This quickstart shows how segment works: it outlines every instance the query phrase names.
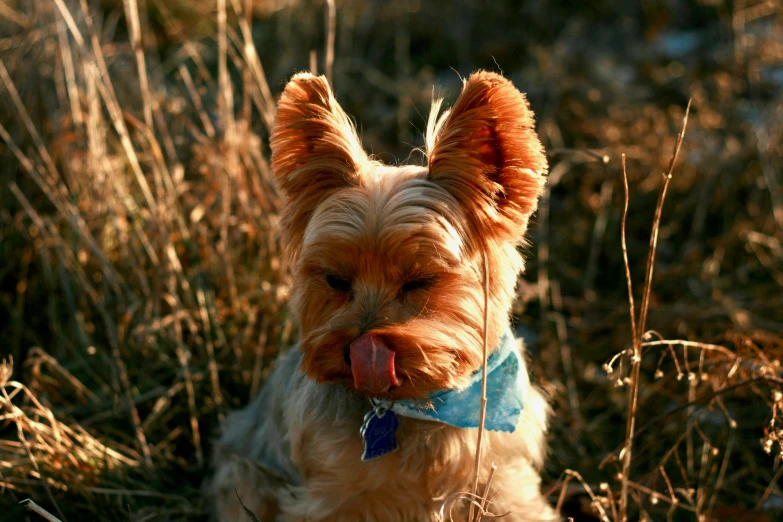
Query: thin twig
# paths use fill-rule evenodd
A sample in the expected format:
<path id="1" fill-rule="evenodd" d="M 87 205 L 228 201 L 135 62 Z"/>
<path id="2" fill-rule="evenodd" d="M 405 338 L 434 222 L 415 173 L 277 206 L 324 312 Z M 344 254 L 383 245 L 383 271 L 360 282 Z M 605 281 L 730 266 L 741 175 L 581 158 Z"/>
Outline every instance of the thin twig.
<path id="1" fill-rule="evenodd" d="M 137 4 L 137 0 L 124 0 L 126 13 L 126 18 L 130 23 L 130 38 L 132 47 L 135 55 L 139 77 L 139 85 L 141 92 L 143 107 L 144 121 L 148 128 L 152 131 L 154 128 L 152 113 L 152 100 L 147 73 L 139 14 L 139 9 Z"/>
<path id="2" fill-rule="evenodd" d="M 608 155 L 599 153 L 588 149 L 555 148 L 548 150 L 547 155 L 551 157 L 557 155 L 567 154 L 570 155 L 584 155 L 593 160 L 605 164 L 609 163 L 610 159 Z"/>
<path id="3" fill-rule="evenodd" d="M 333 86 L 333 75 L 334 53 L 335 42 L 336 22 L 336 8 L 334 0 L 326 0 L 327 8 L 326 27 L 327 37 L 325 53 L 325 61 L 324 68 L 326 77 L 329 84 Z"/>
<path id="4" fill-rule="evenodd" d="M 563 311 L 563 302 L 559 279 L 552 279 L 550 282 L 550 293 L 553 312 L 552 317 L 555 324 L 560 352 L 562 366 L 566 379 L 566 385 L 569 405 L 574 422 L 574 433 L 575 439 L 584 428 L 584 419 L 581 413 L 581 409 L 574 368 L 571 346 L 568 337 L 568 330 L 566 320 Z"/>
<path id="5" fill-rule="evenodd" d="M 257 516 L 246 506 L 239 495 L 238 491 L 235 488 L 235 492 L 237 499 L 246 515 L 252 522 L 261 522 Z"/>
<path id="6" fill-rule="evenodd" d="M 252 18 L 249 14 L 244 17 L 240 17 L 238 21 L 242 35 L 243 45 L 243 55 L 247 66 L 250 70 L 255 81 L 261 96 L 261 102 L 257 104 L 260 113 L 267 130 L 271 130 L 274 116 L 275 103 L 268 84 L 267 78 L 253 41 L 251 23 Z M 219 25 L 221 19 L 219 15 Z"/>
<path id="7" fill-rule="evenodd" d="M 622 459 L 622 471 L 621 476 L 622 484 L 619 513 L 621 522 L 627 522 L 628 488 L 637 410 L 642 351 L 642 334 L 645 330 L 651 292 L 655 256 L 663 206 L 675 163 L 679 153 L 686 129 L 691 102 L 689 99 L 683 119 L 682 127 L 676 141 L 667 172 L 664 176 L 664 183 L 658 198 L 649 247 L 641 307 L 639 314 L 638 328 L 636 328 L 632 318 L 633 340 L 633 354 L 631 360 L 631 374 L 628 389 L 628 414 L 624 447 L 621 453 Z M 625 215 L 623 221 L 623 245 L 630 296 L 632 293 L 630 274 L 627 263 L 627 250 L 625 246 Z"/>
<path id="8" fill-rule="evenodd" d="M 595 279 L 598 271 L 601 248 L 605 235 L 608 222 L 609 210 L 613 194 L 614 184 L 612 180 L 606 179 L 602 184 L 599 200 L 599 204 L 591 238 L 587 264 L 584 277 L 584 292 L 585 298 L 589 301 L 595 301 L 596 295 L 594 288 Z"/>
<path id="9" fill-rule="evenodd" d="M 43 508 L 36 504 L 33 500 L 28 498 L 20 502 L 21 506 L 22 505 L 28 510 L 36 513 L 50 522 L 61 522 L 61 520 L 56 517 Z"/>
<path id="10" fill-rule="evenodd" d="M 738 383 L 716 390 L 712 393 L 704 397 L 697 398 L 693 401 L 675 407 L 666 412 L 661 414 L 650 421 L 637 431 L 637 435 L 645 432 L 649 429 L 655 426 L 660 426 L 663 420 L 692 406 L 708 403 L 721 396 L 741 388 L 759 383 L 775 384 L 783 387 L 783 378 L 767 375 L 763 375 L 749 378 Z"/>
<path id="11" fill-rule="evenodd" d="M 64 521 L 65 517 L 55 499 L 48 482 L 43 472 L 40 468 L 36 459 L 21 422 L 17 419 L 15 423 L 17 430 L 17 434 L 18 438 L 22 443 L 35 472 L 39 475 L 41 484 L 43 485 L 49 499 L 52 503 L 60 516 Z M 0 393 L 4 397 L 7 404 L 12 404 L 11 398 L 4 387 L 0 387 Z"/>
<path id="12" fill-rule="evenodd" d="M 484 490 L 481 501 L 481 513 L 485 512 L 489 502 L 489 496 L 491 484 L 495 473 L 497 469 L 497 467 L 493 461 L 490 467 L 490 471 L 488 477 Z"/>
<path id="13" fill-rule="evenodd" d="M 579 482 L 590 497 L 592 502 L 592 505 L 595 506 L 599 513 L 602 521 L 608 521 L 609 519 L 607 514 L 602 504 L 589 485 L 584 479 L 581 474 L 576 471 L 567 468 L 563 473 L 568 477 L 562 482 L 561 491 L 555 510 L 559 513 L 562 509 L 567 491 L 567 487 L 571 480 L 575 479 Z"/>
<path id="14" fill-rule="evenodd" d="M 473 495 L 478 496 L 479 475 L 481 462 L 481 454 L 487 402 L 487 375 L 488 353 L 488 310 L 489 298 L 490 278 L 488 262 L 486 251 L 482 251 L 483 256 L 484 288 L 483 332 L 483 355 L 482 378 L 482 387 L 481 406 L 476 451 L 474 470 L 474 477 Z M 474 519 L 474 505 L 471 505 L 469 521 Z M 477 514 L 480 520 L 481 513 Z"/>
<path id="15" fill-rule="evenodd" d="M 627 251 L 626 230 L 627 217 L 629 206 L 629 190 L 626 166 L 626 155 L 622 153 L 622 158 L 621 156 L 625 198 L 624 199 L 624 208 L 621 226 L 621 238 L 623 257 L 627 283 L 632 335 L 633 340 L 637 337 L 636 317 L 631 274 Z"/>

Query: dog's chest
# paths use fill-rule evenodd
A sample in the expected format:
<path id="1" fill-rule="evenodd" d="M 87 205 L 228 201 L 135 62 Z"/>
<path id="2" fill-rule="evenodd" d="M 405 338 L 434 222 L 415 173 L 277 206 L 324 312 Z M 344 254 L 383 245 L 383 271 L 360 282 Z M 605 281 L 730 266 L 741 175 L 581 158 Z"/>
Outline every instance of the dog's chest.
<path id="1" fill-rule="evenodd" d="M 439 504 L 448 495 L 465 489 L 469 481 L 474 454 L 475 440 L 474 430 L 464 430 L 437 423 L 405 418 L 400 418 L 400 424 L 396 434 L 398 449 L 386 455 L 363 462 L 364 444 L 360 435 L 361 417 L 352 417 L 324 427 L 315 422 L 304 426 L 297 440 L 292 440 L 292 457 L 309 489 L 327 487 L 331 484 L 338 484 L 348 497 L 360 504 L 401 503 L 396 510 L 406 503 L 431 510 L 434 502 Z"/>

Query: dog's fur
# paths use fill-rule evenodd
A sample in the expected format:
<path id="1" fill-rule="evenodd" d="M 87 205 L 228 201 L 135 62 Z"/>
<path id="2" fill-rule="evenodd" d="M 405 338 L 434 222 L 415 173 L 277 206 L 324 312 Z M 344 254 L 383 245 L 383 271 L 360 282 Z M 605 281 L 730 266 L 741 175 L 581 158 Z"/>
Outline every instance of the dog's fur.
<path id="1" fill-rule="evenodd" d="M 215 451 L 216 473 L 211 485 L 220 522 L 235 522 L 245 516 L 237 497 L 263 521 L 432 521 L 448 496 L 470 490 L 478 430 L 401 417 L 397 436 L 399 451 L 362 463 L 362 441 L 358 431 L 371 403 L 355 386 L 344 349 L 363 334 L 373 333 L 394 351 L 396 372 L 402 382 L 379 396 L 384 399 L 424 399 L 433 392 L 463 386 L 482 365 L 484 310 L 488 305 L 487 346 L 496 347 L 509 324 L 509 315 L 523 261 L 518 249 L 544 182 L 547 164 L 526 99 L 509 81 L 496 74 L 479 71 L 470 76 L 452 110 L 440 117 L 435 103 L 426 134 L 427 166 L 387 166 L 367 156 L 351 123 L 323 78 L 301 73 L 291 80 L 280 99 L 271 140 L 273 170 L 286 203 L 281 222 L 281 241 L 293 271 L 291 306 L 301 333 L 299 348 L 285 355 L 251 406 L 228 417 Z M 548 406 L 540 392 L 531 385 L 514 433 L 487 431 L 485 437 L 482 462 L 499 464 L 492 487 L 500 490 L 489 510 L 514 521 L 551 521 L 559 519 L 539 492 Z M 489 300 L 485 303 L 483 277 L 485 267 L 489 274 Z M 454 509 L 454 520 L 465 519 L 464 501 Z"/>

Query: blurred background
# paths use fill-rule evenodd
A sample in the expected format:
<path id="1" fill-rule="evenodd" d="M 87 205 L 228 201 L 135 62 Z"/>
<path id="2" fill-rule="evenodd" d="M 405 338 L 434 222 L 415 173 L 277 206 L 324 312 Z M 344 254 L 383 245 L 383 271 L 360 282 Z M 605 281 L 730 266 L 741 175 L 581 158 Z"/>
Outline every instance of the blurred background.
<path id="1" fill-rule="evenodd" d="M 576 521 L 622 520 L 620 498 L 625 485 L 629 520 L 770 521 L 783 519 L 781 484 L 783 304 L 783 6 L 778 0 L 508 1 L 310 0 L 0 0 L 0 358 L 0 501 L 13 521 L 27 516 L 17 502 L 30 497 L 60 519 L 207 520 L 201 486 L 208 473 L 211 443 L 222 415 L 245 404 L 259 389 L 276 354 L 296 340 L 296 331 L 287 314 L 288 277 L 274 239 L 280 202 L 272 184 L 267 141 L 276 98 L 293 72 L 310 69 L 330 76 L 338 100 L 354 118 L 367 150 L 388 163 L 423 163 L 418 151 L 433 96 L 454 102 L 464 78 L 478 68 L 501 72 L 528 95 L 550 163 L 549 184 L 530 231 L 527 271 L 520 281 L 515 325 L 528 344 L 535 378 L 551 396 L 554 409 L 544 491 Z M 650 237 L 665 177 L 671 171 L 661 212 L 644 337 L 632 331 L 621 235 L 624 204 L 623 153 L 629 189 L 626 237 L 637 324 L 647 275 Z M 621 463 L 629 415 L 636 420 L 633 458 L 625 474 Z M 691 106 L 681 150 L 674 165 L 671 160 L 689 101 Z M 634 339 L 642 351 L 638 376 L 630 372 Z"/>

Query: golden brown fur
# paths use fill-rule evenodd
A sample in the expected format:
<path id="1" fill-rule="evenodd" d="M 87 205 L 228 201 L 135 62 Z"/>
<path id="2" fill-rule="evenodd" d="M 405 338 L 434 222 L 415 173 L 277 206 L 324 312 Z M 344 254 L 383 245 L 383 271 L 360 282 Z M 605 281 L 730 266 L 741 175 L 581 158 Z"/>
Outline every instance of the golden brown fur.
<path id="1" fill-rule="evenodd" d="M 292 263 L 293 278 L 291 308 L 301 331 L 300 349 L 285 356 L 253 404 L 228 418 L 216 452 L 216 475 L 212 485 L 220 521 L 242 520 L 234 489 L 261 520 L 302 521 L 339 520 L 373 521 L 432 520 L 446 496 L 468 489 L 478 431 L 401 417 L 397 452 L 363 463 L 359 428 L 369 403 L 355 387 L 345 348 L 362 335 L 372 332 L 393 350 L 400 383 L 379 396 L 385 399 L 425 399 L 431 392 L 461 387 L 481 365 L 484 303 L 482 258 L 486 254 L 490 279 L 488 343 L 495 347 L 507 328 L 516 279 L 524 264 L 518 249 L 531 214 L 535 211 L 547 166 L 526 99 L 509 81 L 494 73 L 478 72 L 469 77 L 455 106 L 441 118 L 431 117 L 427 135 L 428 166 L 388 167 L 366 156 L 354 129 L 323 78 L 299 73 L 287 86 L 280 101 L 271 140 L 273 168 L 287 205 L 281 221 L 281 242 Z M 543 462 L 547 406 L 540 393 L 531 386 L 515 432 L 488 432 L 484 459 L 500 465 L 494 484 L 503 489 L 492 512 L 512 511 L 507 520 L 528 521 L 558 520 L 539 493 L 538 469 Z"/>

